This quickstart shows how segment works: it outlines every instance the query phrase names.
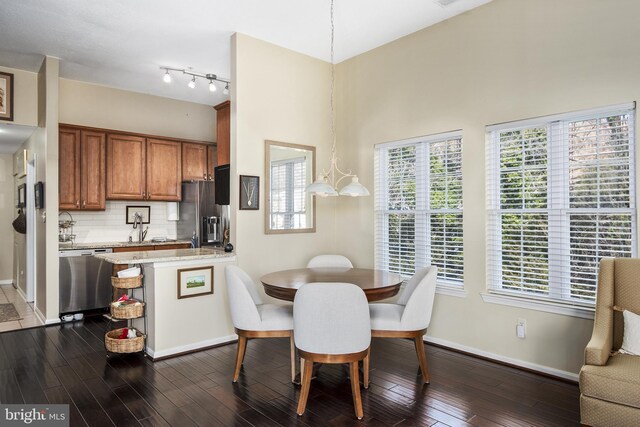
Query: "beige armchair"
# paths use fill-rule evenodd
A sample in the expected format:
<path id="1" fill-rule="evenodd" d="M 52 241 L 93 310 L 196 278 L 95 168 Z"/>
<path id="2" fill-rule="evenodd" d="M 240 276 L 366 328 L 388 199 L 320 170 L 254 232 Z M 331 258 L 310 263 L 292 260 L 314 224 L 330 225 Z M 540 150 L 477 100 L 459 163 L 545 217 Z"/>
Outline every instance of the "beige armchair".
<path id="1" fill-rule="evenodd" d="M 585 364 L 581 369 L 579 378 L 580 390 L 581 424 L 595 427 L 606 426 L 640 426 L 640 356 L 621 354 L 610 355 L 612 351 L 618 350 L 622 344 L 624 323 L 621 313 L 614 311 L 613 307 L 617 306 L 640 314 L 640 259 L 618 259 L 601 259 L 599 271 L 595 319 L 592 337 L 585 350 Z"/>

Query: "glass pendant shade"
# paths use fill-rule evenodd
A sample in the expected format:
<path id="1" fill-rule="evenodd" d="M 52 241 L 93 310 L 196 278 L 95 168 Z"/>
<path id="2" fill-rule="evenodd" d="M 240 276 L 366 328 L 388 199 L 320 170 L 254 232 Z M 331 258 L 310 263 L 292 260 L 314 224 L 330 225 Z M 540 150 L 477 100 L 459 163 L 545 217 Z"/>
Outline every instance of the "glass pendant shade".
<path id="1" fill-rule="evenodd" d="M 369 191 L 360 183 L 357 176 L 352 177 L 352 182 L 340 190 L 339 194 L 342 196 L 349 196 L 353 197 L 366 196 L 370 195 Z"/>
<path id="2" fill-rule="evenodd" d="M 318 179 L 307 187 L 305 191 L 312 195 L 321 196 L 319 197 L 337 196 L 338 192 L 322 177 L 318 177 Z"/>

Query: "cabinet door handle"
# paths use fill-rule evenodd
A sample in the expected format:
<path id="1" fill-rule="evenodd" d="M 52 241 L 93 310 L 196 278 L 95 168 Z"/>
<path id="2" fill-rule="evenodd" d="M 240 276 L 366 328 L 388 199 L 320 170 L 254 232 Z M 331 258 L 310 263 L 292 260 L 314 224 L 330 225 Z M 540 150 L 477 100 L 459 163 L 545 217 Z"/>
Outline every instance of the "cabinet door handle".
<path id="1" fill-rule="evenodd" d="M 84 200 L 83 203 L 83 208 L 86 208 L 86 200 Z"/>
<path id="2" fill-rule="evenodd" d="M 76 200 L 76 207 L 80 207 L 80 203 L 79 200 Z"/>
<path id="3" fill-rule="evenodd" d="M 203 179 L 206 180 L 207 180 L 207 175 L 205 172 L 203 175 Z"/>

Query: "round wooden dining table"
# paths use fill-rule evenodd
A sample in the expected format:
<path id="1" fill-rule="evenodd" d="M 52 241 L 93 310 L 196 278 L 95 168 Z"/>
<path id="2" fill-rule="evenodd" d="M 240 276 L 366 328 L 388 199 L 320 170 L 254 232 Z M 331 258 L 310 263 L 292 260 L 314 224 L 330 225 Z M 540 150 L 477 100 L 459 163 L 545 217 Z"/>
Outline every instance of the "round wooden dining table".
<path id="1" fill-rule="evenodd" d="M 260 277 L 266 294 L 277 299 L 293 301 L 297 290 L 304 284 L 319 282 L 341 282 L 355 284 L 363 290 L 369 302 L 382 300 L 397 295 L 403 280 L 400 275 L 381 270 L 357 268 L 333 267 L 324 267 L 320 268 L 306 268 L 287 270 L 270 273 Z"/>

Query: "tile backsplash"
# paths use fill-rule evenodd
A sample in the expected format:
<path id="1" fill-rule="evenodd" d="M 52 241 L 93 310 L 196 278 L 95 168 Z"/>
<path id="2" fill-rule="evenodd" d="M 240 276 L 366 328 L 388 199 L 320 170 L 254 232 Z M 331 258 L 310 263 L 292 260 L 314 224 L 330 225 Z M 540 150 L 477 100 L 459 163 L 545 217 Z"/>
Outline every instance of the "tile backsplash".
<path id="1" fill-rule="evenodd" d="M 110 201 L 106 201 L 106 211 L 74 211 L 70 212 L 76 222 L 74 226 L 74 234 L 76 234 L 76 243 L 123 242 L 128 240 L 131 235 L 134 242 L 138 240 L 138 230 L 133 230 L 132 224 L 126 224 L 126 206 L 150 206 L 150 224 L 144 224 L 144 228 L 149 227 L 145 241 L 149 241 L 155 237 L 176 238 L 177 228 L 177 221 L 167 221 L 167 202 Z"/>

